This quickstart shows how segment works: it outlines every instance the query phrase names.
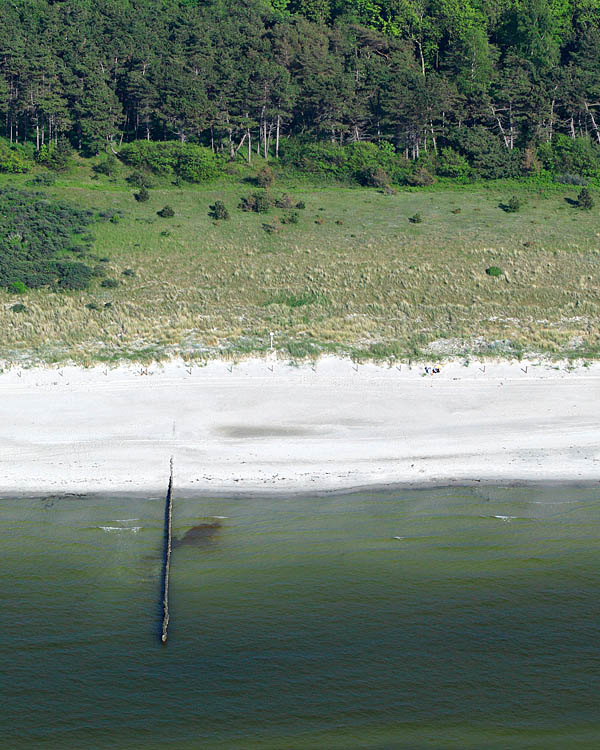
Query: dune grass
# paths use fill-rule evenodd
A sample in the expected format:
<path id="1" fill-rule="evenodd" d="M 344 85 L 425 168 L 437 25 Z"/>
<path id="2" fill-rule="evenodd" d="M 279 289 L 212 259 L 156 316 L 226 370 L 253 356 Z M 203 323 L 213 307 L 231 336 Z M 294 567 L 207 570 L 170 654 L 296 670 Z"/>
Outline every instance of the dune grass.
<path id="1" fill-rule="evenodd" d="M 267 215 L 241 211 L 237 204 L 257 188 L 236 178 L 206 187 L 176 186 L 164 181 L 151 190 L 149 201 L 138 203 L 125 179 L 128 169 L 116 178 L 93 177 L 89 165 L 82 164 L 44 191 L 95 211 L 122 211 L 121 220 L 93 224 L 94 254 L 118 287 L 102 288 L 100 277 L 87 292 L 31 291 L 18 297 L 0 290 L 0 359 L 10 362 L 74 360 L 83 363 L 127 359 L 144 361 L 179 354 L 185 357 L 235 356 L 267 350 L 273 331 L 277 350 L 293 358 L 315 357 L 323 350 L 381 359 L 478 353 L 520 356 L 525 353 L 594 357 L 600 352 L 600 224 L 597 210 L 581 211 L 572 205 L 578 189 L 560 185 L 543 189 L 512 184 L 400 191 L 392 196 L 373 189 L 318 187 L 291 178 L 271 188 L 275 197 L 285 193 L 306 204 L 295 223 L 284 223 L 288 209 L 271 208 Z M 209 216 L 209 205 L 222 199 L 232 218 L 217 222 Z M 515 193 L 524 204 L 518 213 L 507 213 L 499 207 Z M 0 184 L 25 185 L 27 175 L 1 179 Z M 166 203 L 175 210 L 172 219 L 156 215 Z M 10 309 L 17 301 L 27 309 L 18 313 Z M 500 269 L 500 275 L 485 273 L 490 268 Z M 408 221 L 418 213 L 421 223 Z"/>

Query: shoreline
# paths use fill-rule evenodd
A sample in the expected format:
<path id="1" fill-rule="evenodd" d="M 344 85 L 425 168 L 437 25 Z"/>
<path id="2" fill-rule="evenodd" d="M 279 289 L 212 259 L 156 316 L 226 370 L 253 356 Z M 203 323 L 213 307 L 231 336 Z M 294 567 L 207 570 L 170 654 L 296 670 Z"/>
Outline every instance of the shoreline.
<path id="1" fill-rule="evenodd" d="M 170 456 L 174 457 L 176 490 L 183 496 L 256 496 L 272 494 L 305 495 L 459 486 L 547 484 L 594 485 L 600 480 L 600 363 L 575 368 L 569 363 L 503 360 L 442 363 L 440 374 L 426 376 L 423 365 L 380 366 L 327 357 L 312 365 L 294 366 L 271 357 L 234 363 L 217 359 L 199 367 L 179 360 L 148 366 L 35 368 L 21 371 L 16 368 L 0 373 L 0 492 L 3 496 L 162 492 L 166 489 Z"/>

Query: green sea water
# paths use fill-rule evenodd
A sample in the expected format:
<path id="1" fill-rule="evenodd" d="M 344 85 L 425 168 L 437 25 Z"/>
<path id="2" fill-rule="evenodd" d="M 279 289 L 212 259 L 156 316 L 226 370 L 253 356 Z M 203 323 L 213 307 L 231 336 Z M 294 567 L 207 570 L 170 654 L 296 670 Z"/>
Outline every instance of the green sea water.
<path id="1" fill-rule="evenodd" d="M 2 700 L 0 735 L 9 750 L 44 748 L 132 750 L 370 748 L 544 749 L 600 747 L 600 489 L 572 487 L 419 489 L 301 497 L 175 498 L 174 531 L 179 540 L 172 553 L 170 630 L 166 647 L 159 643 L 164 496 L 77 496 L 0 499 L 2 543 L 0 670 Z"/>

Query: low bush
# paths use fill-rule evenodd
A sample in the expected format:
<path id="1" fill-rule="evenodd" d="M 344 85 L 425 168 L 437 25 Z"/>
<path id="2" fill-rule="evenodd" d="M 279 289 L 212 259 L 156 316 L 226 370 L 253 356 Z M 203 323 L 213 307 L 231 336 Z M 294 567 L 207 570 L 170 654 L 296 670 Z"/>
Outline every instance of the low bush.
<path id="1" fill-rule="evenodd" d="M 304 210 L 306 207 L 306 205 L 304 201 L 300 201 L 296 204 L 295 208 L 299 210 Z"/>
<path id="2" fill-rule="evenodd" d="M 84 232 L 92 219 L 94 213 L 79 209 L 66 202 L 53 200 L 43 193 L 19 190 L 9 187 L 0 189 L 0 286 L 8 287 L 18 281 L 30 289 L 45 286 L 54 286 L 61 289 L 84 288 L 91 282 L 92 270 L 85 263 L 67 260 L 69 256 L 85 257 L 92 245 L 93 238 Z"/>
<path id="3" fill-rule="evenodd" d="M 24 304 L 20 303 L 16 303 L 10 307 L 11 312 L 19 313 L 26 312 L 27 310 L 26 306 Z"/>
<path id="4" fill-rule="evenodd" d="M 265 166 L 258 171 L 255 178 L 256 183 L 258 187 L 264 188 L 268 188 L 272 186 L 275 180 L 275 174 L 269 166 Z"/>
<path id="5" fill-rule="evenodd" d="M 390 182 L 389 174 L 380 166 L 375 166 L 371 165 L 366 167 L 358 173 L 358 179 L 361 185 L 368 187 L 383 188 L 387 187 Z"/>
<path id="6" fill-rule="evenodd" d="M 577 200 L 577 204 L 579 208 L 586 210 L 590 210 L 594 207 L 595 203 L 591 193 L 588 188 L 584 187 L 578 195 Z"/>
<path id="7" fill-rule="evenodd" d="M 587 186 L 590 180 L 580 175 L 564 174 L 559 174 L 554 177 L 554 181 L 558 183 L 563 184 L 579 186 Z"/>
<path id="8" fill-rule="evenodd" d="M 138 202 L 144 202 L 148 201 L 150 196 L 148 190 L 145 186 L 142 186 L 138 192 L 134 194 L 135 200 Z"/>
<path id="9" fill-rule="evenodd" d="M 174 217 L 175 213 L 173 209 L 170 205 L 166 204 L 163 208 L 158 211 L 157 210 L 157 215 L 163 218 L 169 218 Z"/>
<path id="10" fill-rule="evenodd" d="M 502 271 L 499 267 L 495 266 L 491 266 L 485 269 L 485 271 L 488 276 L 497 277 L 501 276 L 503 272 Z"/>
<path id="11" fill-rule="evenodd" d="M 213 179 L 223 172 L 223 163 L 210 149 L 194 144 L 175 141 L 160 142 L 144 141 L 136 141 L 123 146 L 119 154 L 121 159 L 127 164 L 140 170 L 146 169 L 160 175 L 174 175 L 188 182 L 199 183 Z"/>
<path id="12" fill-rule="evenodd" d="M 154 187 L 153 181 L 148 174 L 141 170 L 135 170 L 125 179 L 129 184 L 135 187 L 148 189 Z"/>
<path id="13" fill-rule="evenodd" d="M 229 212 L 223 201 L 219 200 L 216 200 L 215 203 L 210 206 L 209 216 L 217 220 L 228 220 L 230 217 Z"/>
<path id="14" fill-rule="evenodd" d="M 43 145 L 36 155 L 36 161 L 52 171 L 59 172 L 63 172 L 68 170 L 71 164 L 73 150 L 67 140 L 63 138 L 57 144 Z"/>
<path id="15" fill-rule="evenodd" d="M 114 176 L 118 171 L 119 162 L 113 154 L 108 154 L 104 159 L 96 164 L 92 166 L 93 173 L 100 174 L 107 176 Z"/>
<path id="16" fill-rule="evenodd" d="M 243 211 L 259 213 L 264 213 L 268 212 L 272 205 L 272 200 L 266 191 L 264 192 L 258 192 L 254 193 L 249 196 L 242 198 L 238 207 Z"/>
<path id="17" fill-rule="evenodd" d="M 128 277 L 134 277 L 136 276 L 136 272 L 132 269 L 131 268 L 127 268 L 122 271 L 122 275 Z"/>
<path id="18" fill-rule="evenodd" d="M 517 212 L 521 209 L 522 205 L 522 201 L 516 196 L 512 196 L 507 203 L 500 204 L 500 206 L 505 212 L 509 213 L 513 213 Z"/>
<path id="19" fill-rule="evenodd" d="M 22 147 L 10 143 L 5 138 L 0 138 L 0 173 L 26 173 L 33 167 L 33 163 L 27 154 L 26 150 Z"/>
<path id="20" fill-rule="evenodd" d="M 38 173 L 29 180 L 27 182 L 28 185 L 45 187 L 49 187 L 55 184 L 56 180 L 56 175 L 48 171 Z"/>
<path id="21" fill-rule="evenodd" d="M 118 285 L 118 281 L 114 279 L 110 278 L 105 278 L 100 284 L 101 288 L 109 289 L 116 288 Z"/>
<path id="22" fill-rule="evenodd" d="M 16 294 L 24 294 L 28 291 L 26 285 L 21 281 L 16 281 L 9 284 L 8 288 L 11 293 Z"/>
<path id="23" fill-rule="evenodd" d="M 275 207 L 285 209 L 289 209 L 297 207 L 296 201 L 288 194 L 284 193 L 274 201 Z"/>
<path id="24" fill-rule="evenodd" d="M 418 224 L 423 222 L 423 218 L 421 214 L 418 212 L 413 215 L 413 216 L 409 217 L 408 221 L 414 224 Z"/>
<path id="25" fill-rule="evenodd" d="M 299 215 L 296 211 L 292 211 L 284 215 L 281 219 L 281 224 L 297 224 L 299 220 Z"/>

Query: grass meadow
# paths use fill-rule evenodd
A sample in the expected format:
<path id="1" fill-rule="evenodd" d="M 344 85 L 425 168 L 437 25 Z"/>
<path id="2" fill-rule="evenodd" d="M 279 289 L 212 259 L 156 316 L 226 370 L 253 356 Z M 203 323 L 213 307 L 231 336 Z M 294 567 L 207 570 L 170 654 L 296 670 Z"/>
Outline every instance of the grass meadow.
<path id="1" fill-rule="evenodd" d="M 178 354 L 187 358 L 232 357 L 267 350 L 272 331 L 279 354 L 294 359 L 313 358 L 326 351 L 383 360 L 450 356 L 549 354 L 553 356 L 596 357 L 600 351 L 600 208 L 584 211 L 571 205 L 579 189 L 561 185 L 541 187 L 504 183 L 398 191 L 395 195 L 364 188 L 320 187 L 290 178 L 276 182 L 270 192 L 276 197 L 285 193 L 306 204 L 295 223 L 279 225 L 275 217 L 284 217 L 289 211 L 273 208 L 265 215 L 238 210 L 239 200 L 257 189 L 238 177 L 208 186 L 176 186 L 165 181 L 150 190 L 150 200 L 139 204 L 124 178 L 129 170 L 116 177 L 97 176 L 83 163 L 43 191 L 96 211 L 121 211 L 119 222 L 96 222 L 91 229 L 96 238 L 94 252 L 107 277 L 118 280 L 117 288 L 102 288 L 99 277 L 88 291 L 76 292 L 30 291 L 19 297 L 0 290 L 0 358 L 8 362 L 114 362 L 125 359 L 145 362 Z M 229 210 L 230 220 L 217 222 L 209 216 L 209 205 L 221 199 Z M 499 207 L 515 193 L 524 203 L 520 211 L 510 214 Z M 28 176 L 3 177 L 1 183 L 25 186 Z M 175 211 L 173 218 L 160 218 L 156 212 L 168 203 Z M 502 269 L 499 277 L 485 273 L 491 265 Z M 17 301 L 27 308 L 19 313 L 11 309 Z"/>

